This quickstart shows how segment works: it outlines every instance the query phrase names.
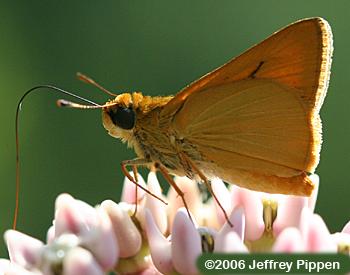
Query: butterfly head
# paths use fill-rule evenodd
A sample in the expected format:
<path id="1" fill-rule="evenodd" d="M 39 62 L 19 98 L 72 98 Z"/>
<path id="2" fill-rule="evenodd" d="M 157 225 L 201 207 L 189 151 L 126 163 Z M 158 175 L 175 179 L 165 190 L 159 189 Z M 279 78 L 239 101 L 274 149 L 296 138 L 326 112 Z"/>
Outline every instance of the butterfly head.
<path id="1" fill-rule="evenodd" d="M 111 136 L 118 138 L 124 139 L 128 140 L 132 134 L 132 131 L 135 126 L 136 122 L 136 113 L 134 103 L 133 105 L 132 95 L 128 93 L 124 93 L 119 95 L 114 99 L 108 102 L 102 110 L 102 121 L 105 128 Z"/>

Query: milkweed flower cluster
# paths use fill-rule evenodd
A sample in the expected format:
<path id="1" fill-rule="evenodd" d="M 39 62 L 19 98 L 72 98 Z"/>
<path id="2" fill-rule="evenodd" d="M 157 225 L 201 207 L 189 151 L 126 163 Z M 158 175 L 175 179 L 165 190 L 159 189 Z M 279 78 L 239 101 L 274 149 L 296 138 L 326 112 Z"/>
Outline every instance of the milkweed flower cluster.
<path id="1" fill-rule="evenodd" d="M 183 207 L 181 199 L 172 188 L 165 197 L 162 193 L 161 188 L 155 174 L 151 172 L 148 176 L 147 185 L 139 174 L 138 181 L 156 195 L 168 201 L 167 205 L 141 190 L 136 191 L 135 187 L 129 180 L 125 179 L 121 202 L 117 203 L 107 199 L 95 208 L 64 193 L 56 198 L 54 223 L 48 230 L 46 244 L 25 234 L 12 230 L 5 233 L 10 259 L 0 259 L 0 274 L 77 274 L 107 274 L 112 271 L 118 274 L 197 274 L 196 259 L 203 252 L 245 253 L 256 252 L 273 252 L 282 253 L 305 252 L 333 252 L 350 253 L 350 221 L 346 224 L 340 233 L 331 234 L 323 220 L 318 214 L 314 214 L 319 178 L 313 174 L 312 179 L 316 187 L 314 192 L 310 198 L 279 195 L 269 195 L 232 186 L 228 189 L 219 178 L 212 181 L 213 190 L 228 214 L 233 227 L 228 224 L 221 210 L 213 199 L 209 199 L 203 202 L 200 190 L 195 183 L 186 178 L 175 178 L 176 182 L 183 192 L 191 214 L 191 218 Z M 138 207 L 134 216 L 136 199 Z"/>

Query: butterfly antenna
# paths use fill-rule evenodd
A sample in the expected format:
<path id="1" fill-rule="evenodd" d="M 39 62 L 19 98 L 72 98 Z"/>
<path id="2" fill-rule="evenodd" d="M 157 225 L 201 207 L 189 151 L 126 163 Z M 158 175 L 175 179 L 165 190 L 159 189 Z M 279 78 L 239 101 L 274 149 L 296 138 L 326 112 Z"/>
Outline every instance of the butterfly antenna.
<path id="1" fill-rule="evenodd" d="M 118 95 L 111 92 L 105 88 L 103 87 L 91 78 L 79 72 L 77 72 L 77 78 L 83 82 L 90 84 L 96 87 L 107 94 L 115 97 Z"/>
<path id="2" fill-rule="evenodd" d="M 51 85 L 41 85 L 34 87 L 27 91 L 20 99 L 18 103 L 16 111 L 15 124 L 15 128 L 16 150 L 16 192 L 15 205 L 15 209 L 12 228 L 16 230 L 18 216 L 19 206 L 19 201 L 20 179 L 20 165 L 19 142 L 19 114 L 21 110 L 22 104 L 25 98 L 31 93 L 40 89 L 50 89 L 56 92 L 75 98 L 84 102 L 88 103 L 90 105 L 83 105 L 75 103 L 69 101 L 61 100 L 59 101 L 62 103 L 77 105 L 86 109 L 90 109 L 103 108 L 105 105 L 100 105 L 94 102 L 79 96 L 72 93 Z M 75 106 L 68 106 L 73 107 Z"/>

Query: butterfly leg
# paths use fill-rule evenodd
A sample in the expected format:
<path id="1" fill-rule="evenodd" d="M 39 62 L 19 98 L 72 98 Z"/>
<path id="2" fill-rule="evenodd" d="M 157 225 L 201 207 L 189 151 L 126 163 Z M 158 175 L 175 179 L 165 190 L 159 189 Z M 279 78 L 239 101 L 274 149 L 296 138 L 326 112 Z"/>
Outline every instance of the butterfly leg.
<path id="1" fill-rule="evenodd" d="M 144 187 L 137 182 L 130 174 L 126 167 L 129 166 L 133 166 L 133 167 L 149 165 L 150 163 L 150 162 L 144 159 L 135 159 L 131 160 L 128 160 L 122 161 L 121 166 L 122 171 L 125 177 L 126 177 L 138 187 L 145 191 L 148 194 L 159 200 L 165 204 L 167 205 L 167 202 L 166 202 L 161 198 L 154 194 Z M 138 173 L 134 174 L 135 175 Z"/>
<path id="2" fill-rule="evenodd" d="M 159 163 L 155 163 L 155 168 L 159 170 L 168 183 L 172 186 L 178 195 L 179 196 L 180 196 L 183 203 L 186 209 L 187 213 L 189 217 L 193 224 L 192 216 L 190 215 L 189 208 L 184 197 L 185 194 L 184 193 L 176 183 L 171 176 L 168 171 L 164 166 Z"/>
<path id="3" fill-rule="evenodd" d="M 135 185 L 135 207 L 134 212 L 132 216 L 135 217 L 136 217 L 137 212 L 138 208 L 138 187 L 139 186 Z M 135 165 L 132 166 L 134 178 L 137 183 L 138 183 L 138 173 L 137 166 Z"/>
<path id="4" fill-rule="evenodd" d="M 189 157 L 185 154 L 181 153 L 181 155 L 193 169 L 194 171 L 201 179 L 205 184 L 208 190 L 215 200 L 221 210 L 222 211 L 227 222 L 232 228 L 233 226 L 233 225 L 229 219 L 229 218 L 226 211 L 225 210 L 222 205 L 213 191 L 212 187 L 210 182 L 206 177 L 197 167 Z"/>

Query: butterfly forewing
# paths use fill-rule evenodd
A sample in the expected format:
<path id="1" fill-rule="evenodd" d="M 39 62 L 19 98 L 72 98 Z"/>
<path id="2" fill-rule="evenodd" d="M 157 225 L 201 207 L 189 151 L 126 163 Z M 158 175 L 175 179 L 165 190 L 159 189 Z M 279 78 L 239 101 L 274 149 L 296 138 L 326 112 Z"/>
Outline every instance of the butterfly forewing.
<path id="1" fill-rule="evenodd" d="M 332 49 L 332 36 L 328 23 L 319 17 L 297 22 L 278 32 L 221 67 L 188 86 L 178 94 L 166 105 L 161 113 L 163 117 L 174 116 L 172 126 L 179 135 L 195 145 L 207 164 L 205 169 L 210 170 L 230 182 L 256 190 L 281 193 L 310 194 L 313 185 L 305 172 L 313 172 L 318 163 L 321 140 L 321 126 L 318 112 L 327 90 Z"/>

